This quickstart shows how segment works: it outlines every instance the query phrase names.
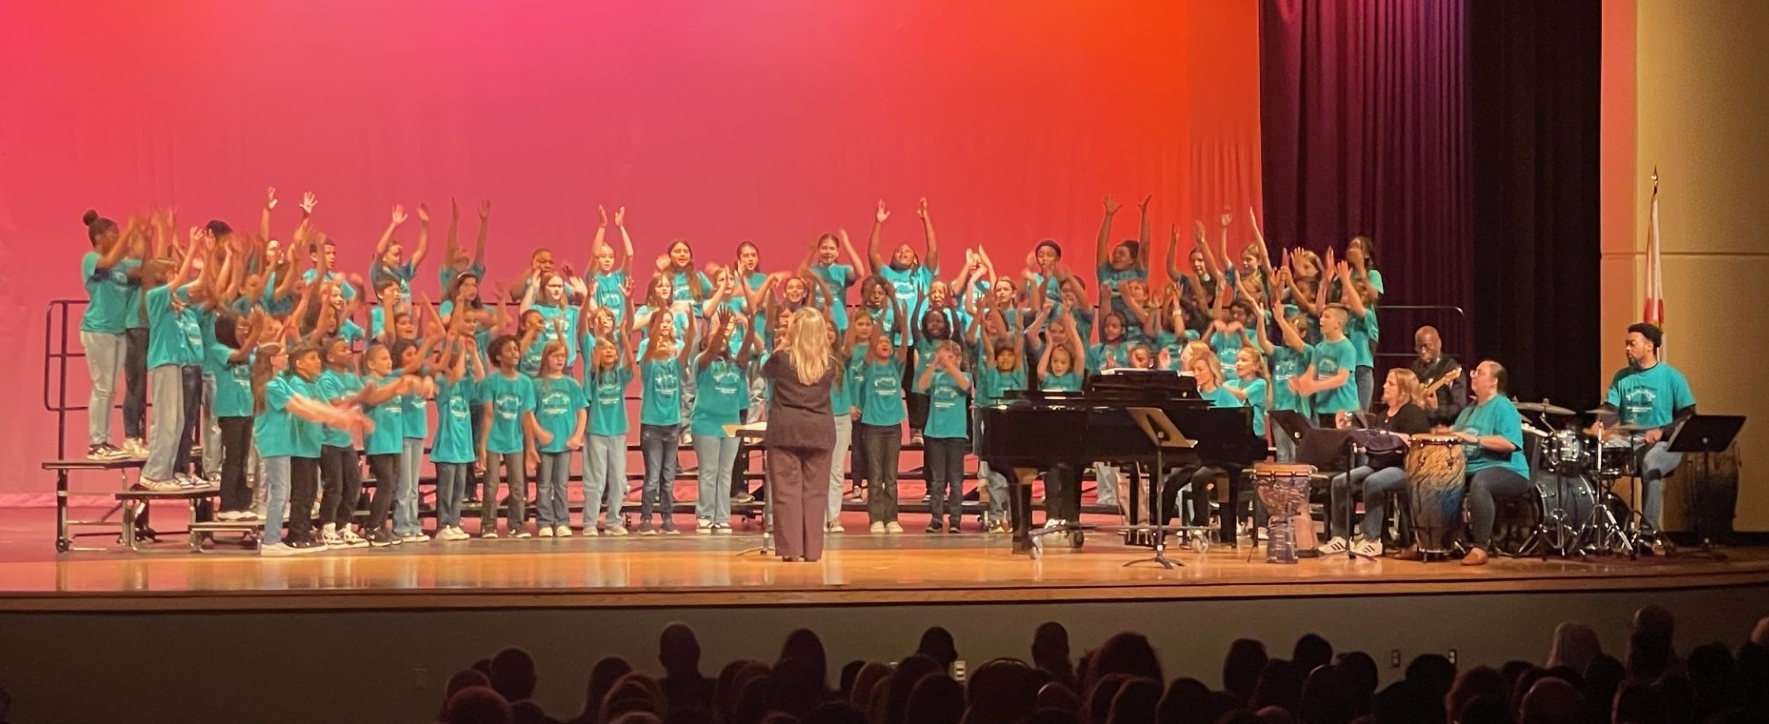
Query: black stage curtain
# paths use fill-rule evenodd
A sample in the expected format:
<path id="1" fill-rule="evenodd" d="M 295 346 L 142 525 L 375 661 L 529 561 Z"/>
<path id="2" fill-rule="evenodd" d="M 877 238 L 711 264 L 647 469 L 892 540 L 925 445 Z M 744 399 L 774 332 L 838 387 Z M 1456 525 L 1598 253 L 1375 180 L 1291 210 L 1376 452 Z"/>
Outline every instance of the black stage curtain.
<path id="1" fill-rule="evenodd" d="M 1481 0 L 1468 3 L 1470 108 L 1472 125 L 1475 260 L 1472 268 L 1475 351 L 1481 356 L 1499 360 L 1509 371 L 1511 392 L 1520 399 L 1548 399 L 1580 411 L 1595 406 L 1602 389 L 1599 329 L 1599 103 L 1601 60 L 1601 0 Z"/>

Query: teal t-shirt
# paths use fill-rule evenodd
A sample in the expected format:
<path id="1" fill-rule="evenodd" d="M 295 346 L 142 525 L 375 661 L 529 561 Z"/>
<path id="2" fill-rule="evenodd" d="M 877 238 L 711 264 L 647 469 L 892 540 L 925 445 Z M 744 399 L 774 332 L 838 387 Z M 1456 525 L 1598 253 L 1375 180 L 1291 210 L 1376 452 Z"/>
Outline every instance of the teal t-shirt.
<path id="1" fill-rule="evenodd" d="M 403 421 L 403 438 L 408 439 L 425 439 L 429 436 L 428 401 L 421 393 L 415 392 L 401 397 L 404 406 Z"/>
<path id="2" fill-rule="evenodd" d="M 577 415 L 585 409 L 582 385 L 576 380 L 564 375 L 556 378 L 542 378 L 535 382 L 537 402 L 536 416 L 538 426 L 550 434 L 553 438 L 544 445 L 537 443 L 539 452 L 550 453 L 566 452 L 570 449 L 567 443 L 577 428 Z"/>
<path id="3" fill-rule="evenodd" d="M 831 295 L 831 313 L 838 330 L 845 330 L 848 325 L 847 292 L 857 281 L 855 269 L 850 265 L 813 263 L 810 267 L 811 271 L 819 277 L 828 288 Z"/>
<path id="4" fill-rule="evenodd" d="M 1330 378 L 1342 369 L 1348 373 L 1346 383 L 1335 389 L 1316 393 L 1313 398 L 1313 407 L 1318 414 L 1331 414 L 1343 411 L 1355 411 L 1359 408 L 1355 380 L 1349 375 L 1355 371 L 1357 356 L 1349 337 L 1335 342 L 1323 341 L 1315 345 L 1311 362 L 1315 369 L 1317 380 Z"/>
<path id="5" fill-rule="evenodd" d="M 342 273 L 335 271 L 327 272 L 326 283 L 338 282 L 343 298 L 348 301 L 355 298 L 357 293 L 353 285 L 348 282 Z M 311 283 L 316 277 L 317 269 L 310 268 L 304 271 L 302 278 L 305 282 Z"/>
<path id="6" fill-rule="evenodd" d="M 1270 359 L 1272 379 L 1271 383 L 1272 397 L 1272 409 L 1292 411 L 1308 416 L 1312 415 L 1310 401 L 1290 388 L 1289 381 L 1305 373 L 1313 354 L 1312 347 L 1304 351 L 1298 351 L 1286 346 L 1274 348 Z"/>
<path id="7" fill-rule="evenodd" d="M 877 271 L 878 275 L 891 285 L 893 296 L 906 310 L 913 310 L 920 299 L 927 294 L 936 273 L 925 265 L 919 263 L 906 269 L 898 270 L 888 263 Z"/>
<path id="8" fill-rule="evenodd" d="M 965 392 L 954 377 L 944 369 L 936 369 L 928 385 L 919 390 L 929 396 L 929 417 L 923 433 L 926 438 L 947 439 L 962 439 L 967 437 Z"/>
<path id="9" fill-rule="evenodd" d="M 1129 365 L 1129 350 L 1127 345 L 1123 342 L 1115 343 L 1102 343 L 1091 345 L 1087 351 L 1086 368 L 1097 372 L 1108 368 L 1107 363 L 1110 356 L 1111 368 L 1124 367 Z M 1174 363 L 1177 364 L 1177 356 Z"/>
<path id="10" fill-rule="evenodd" d="M 453 266 L 452 260 L 447 260 L 441 266 L 439 271 L 440 287 L 444 293 L 448 292 L 451 284 L 459 273 Z M 482 264 L 471 263 L 466 271 L 481 280 L 485 280 L 486 269 Z M 468 462 L 466 461 L 440 461 L 444 462 Z"/>
<path id="11" fill-rule="evenodd" d="M 642 359 L 639 363 L 641 373 L 641 421 L 642 425 L 665 426 L 681 425 L 682 366 L 676 357 L 661 360 Z"/>
<path id="12" fill-rule="evenodd" d="M 459 382 L 452 382 L 446 378 L 438 378 L 436 397 L 438 413 L 436 436 L 432 443 L 431 460 L 437 463 L 468 464 L 476 461 L 476 443 L 472 435 L 472 418 L 474 411 L 474 382 L 469 378 L 463 377 Z"/>
<path id="13" fill-rule="evenodd" d="M 831 385 L 831 407 L 833 416 L 852 415 L 852 388 L 853 384 L 849 370 L 846 365 L 839 365 Z"/>
<path id="14" fill-rule="evenodd" d="M 199 360 L 190 356 L 191 340 L 201 341 L 201 331 L 195 316 L 177 312 L 172 308 L 171 289 L 167 285 L 162 285 L 146 292 L 144 304 L 148 315 L 150 332 L 146 357 L 146 366 L 150 369 L 160 366 L 194 364 Z"/>
<path id="15" fill-rule="evenodd" d="M 729 437 L 723 426 L 741 422 L 740 412 L 747 406 L 748 398 L 747 382 L 742 367 L 730 357 L 720 357 L 711 361 L 706 368 L 695 373 L 696 391 L 689 429 L 694 435 L 718 438 Z"/>
<path id="16" fill-rule="evenodd" d="M 537 405 L 536 392 L 533 378 L 520 374 L 507 378 L 500 369 L 480 382 L 480 392 L 485 404 L 491 407 L 492 415 L 487 437 L 486 452 L 491 453 L 509 454 L 523 452 L 525 444 L 523 414 L 534 412 Z"/>
<path id="17" fill-rule="evenodd" d="M 216 390 L 212 406 L 215 416 L 221 418 L 253 417 L 252 364 L 255 353 L 248 353 L 246 360 L 237 364 L 229 361 L 235 350 L 224 345 L 211 344 L 206 366 L 216 381 Z"/>
<path id="18" fill-rule="evenodd" d="M 1228 333 L 1217 331 L 1210 335 L 1209 344 L 1224 369 L 1230 369 L 1234 367 L 1239 350 L 1244 346 L 1244 341 L 1241 333 Z"/>
<path id="19" fill-rule="evenodd" d="M 577 357 L 577 343 L 578 309 L 574 307 L 559 307 L 537 304 L 530 308 L 540 313 L 543 319 L 543 326 L 532 349 L 538 366 L 539 353 L 548 343 L 556 341 L 563 343 L 566 348 L 566 365 L 568 369 L 575 364 Z M 565 328 L 562 333 L 557 325 L 560 320 Z"/>
<path id="20" fill-rule="evenodd" d="M 297 392 L 288 375 L 277 374 L 268 381 L 265 388 L 265 409 L 254 418 L 253 429 L 254 444 L 260 456 L 266 458 L 291 456 L 294 449 L 293 415 L 287 411 L 287 404 Z"/>
<path id="21" fill-rule="evenodd" d="M 624 320 L 627 296 L 625 290 L 628 277 L 626 270 L 618 268 L 614 271 L 606 274 L 596 274 L 592 281 L 592 288 L 595 304 L 600 307 L 608 308 L 613 315 L 616 326 L 620 325 Z"/>
<path id="22" fill-rule="evenodd" d="M 1466 408 L 1459 414 L 1453 428 L 1456 432 L 1471 432 L 1480 436 L 1502 436 L 1513 444 L 1513 450 L 1507 453 L 1490 451 L 1476 443 L 1463 443 L 1466 460 L 1466 472 L 1471 474 L 1490 468 L 1504 468 L 1528 479 L 1529 473 L 1522 447 L 1522 420 L 1512 401 L 1503 395 L 1495 395 L 1492 399 Z"/>
<path id="23" fill-rule="evenodd" d="M 319 396 L 324 402 L 331 403 L 358 393 L 363 387 L 362 379 L 357 375 L 348 371 L 342 372 L 329 369 L 322 373 L 318 381 Z M 321 441 L 323 445 L 334 447 L 351 447 L 353 440 L 349 431 L 326 427 L 322 431 Z M 220 382 L 219 377 L 217 381 L 218 389 Z"/>
<path id="24" fill-rule="evenodd" d="M 671 301 L 676 302 L 691 301 L 695 299 L 689 276 L 690 272 L 699 280 L 703 298 L 711 295 L 714 288 L 708 276 L 700 271 L 674 271 L 672 275 L 673 286 Z"/>
<path id="25" fill-rule="evenodd" d="M 290 422 L 292 432 L 290 453 L 292 457 L 307 459 L 318 459 L 321 455 L 323 426 L 291 415 Z M 287 375 L 286 379 L 293 393 L 309 400 L 317 400 L 319 397 L 316 390 L 317 380 L 311 383 L 295 375 Z"/>
<path id="26" fill-rule="evenodd" d="M 1346 337 L 1352 344 L 1356 353 L 1356 367 L 1373 367 L 1373 346 L 1379 341 L 1379 329 L 1375 309 L 1366 306 L 1366 313 L 1362 318 L 1349 314 L 1345 330 Z"/>
<path id="27" fill-rule="evenodd" d="M 1605 402 L 1617 408 L 1621 422 L 1649 428 L 1665 427 L 1673 421 L 1676 411 L 1697 404 L 1684 374 L 1661 361 L 1650 368 L 1642 370 L 1631 365 L 1617 372 L 1605 396 Z"/>
<path id="28" fill-rule="evenodd" d="M 1245 392 L 1248 398 L 1244 401 L 1236 400 L 1235 403 L 1253 408 L 1252 417 L 1254 435 L 1265 436 L 1266 428 L 1267 398 L 1268 383 L 1263 379 L 1255 377 L 1247 380 L 1237 378 L 1227 381 L 1226 385 Z"/>
<path id="29" fill-rule="evenodd" d="M 1027 386 L 1026 368 L 1023 364 L 1010 371 L 1003 372 L 994 365 L 990 364 L 981 367 L 977 375 L 977 402 L 978 406 L 1002 404 L 1007 401 L 1006 394 L 1007 390 L 1024 390 Z"/>
<path id="30" fill-rule="evenodd" d="M 1207 392 L 1200 391 L 1200 397 L 1210 402 L 1212 407 L 1242 407 L 1242 402 L 1220 385 Z"/>
<path id="31" fill-rule="evenodd" d="M 377 405 L 365 405 L 365 412 L 376 427 L 364 437 L 366 452 L 371 455 L 401 454 L 403 450 L 406 408 L 403 395 L 396 395 Z M 367 382 L 379 388 L 400 382 L 400 376 L 372 377 Z"/>
<path id="32" fill-rule="evenodd" d="M 1044 378 L 1041 383 L 1041 389 L 1045 391 L 1060 392 L 1073 392 L 1081 390 L 1082 380 L 1080 372 L 1072 368 L 1069 372 L 1062 374 L 1051 373 Z"/>
<path id="33" fill-rule="evenodd" d="M 1120 270 L 1112 268 L 1109 263 L 1101 263 L 1097 268 L 1096 276 L 1102 290 L 1109 284 L 1121 284 L 1132 279 L 1147 282 L 1148 276 L 1147 270 L 1137 265 L 1133 265 L 1129 268 Z M 1128 302 L 1121 293 L 1116 295 L 1106 294 L 1110 300 L 1111 311 L 1120 314 L 1125 320 L 1126 326 L 1134 324 L 1136 317 L 1130 311 Z"/>
<path id="34" fill-rule="evenodd" d="M 601 374 L 592 373 L 589 379 L 589 434 L 601 436 L 625 436 L 629 430 L 626 402 L 626 391 L 633 377 L 631 368 L 618 367 Z"/>
<path id="35" fill-rule="evenodd" d="M 95 250 L 84 255 L 81 269 L 83 282 L 89 296 L 89 303 L 83 315 L 80 330 L 84 332 L 107 334 L 122 334 L 126 326 L 126 313 L 130 307 L 129 298 L 134 287 L 128 275 L 128 268 L 121 263 L 108 269 L 97 269 L 97 263 L 101 257 Z"/>
<path id="36" fill-rule="evenodd" d="M 886 362 L 879 362 L 870 357 L 860 363 L 860 386 L 856 391 L 863 395 L 860 406 L 862 423 L 877 426 L 899 426 L 907 416 L 901 381 L 903 374 L 903 365 L 894 359 Z"/>

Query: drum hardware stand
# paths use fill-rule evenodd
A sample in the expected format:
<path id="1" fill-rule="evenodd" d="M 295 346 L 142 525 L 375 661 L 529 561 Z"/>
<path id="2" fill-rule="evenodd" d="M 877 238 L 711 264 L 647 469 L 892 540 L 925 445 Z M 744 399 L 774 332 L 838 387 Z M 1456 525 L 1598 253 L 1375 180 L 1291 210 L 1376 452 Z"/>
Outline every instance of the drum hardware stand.
<path id="1" fill-rule="evenodd" d="M 773 533 L 774 521 L 773 503 L 775 496 L 772 488 L 763 499 L 763 513 L 762 538 L 759 545 L 741 550 L 736 555 L 740 557 L 755 552 L 765 557 L 776 552 Z M 767 455 L 765 447 L 762 443 L 766 430 L 766 422 L 749 425 L 734 425 L 726 426 L 727 433 L 758 446 L 763 447 L 762 469 L 764 485 L 769 484 Z M 722 494 L 726 491 L 718 491 Z"/>

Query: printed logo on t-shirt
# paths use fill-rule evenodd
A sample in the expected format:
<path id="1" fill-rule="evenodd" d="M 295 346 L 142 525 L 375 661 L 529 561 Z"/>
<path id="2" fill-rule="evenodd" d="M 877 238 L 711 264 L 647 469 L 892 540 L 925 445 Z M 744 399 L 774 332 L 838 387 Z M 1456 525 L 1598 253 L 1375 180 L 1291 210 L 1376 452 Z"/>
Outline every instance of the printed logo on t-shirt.
<path id="1" fill-rule="evenodd" d="M 497 394 L 495 401 L 494 408 L 500 420 L 507 422 L 514 422 L 520 414 L 522 405 L 521 395 L 511 392 Z"/>
<path id="2" fill-rule="evenodd" d="M 1657 406 L 1657 392 L 1652 387 L 1641 384 L 1635 384 L 1622 391 L 1622 422 L 1627 423 L 1632 423 L 1651 415 Z"/>
<path id="3" fill-rule="evenodd" d="M 462 420 L 468 420 L 470 412 L 470 407 L 468 402 L 464 395 L 458 393 L 449 396 L 447 404 L 447 409 L 451 419 Z"/>
<path id="4" fill-rule="evenodd" d="M 562 391 L 547 391 L 540 401 L 540 410 L 542 415 L 550 417 L 564 416 L 573 410 L 570 404 L 570 395 Z"/>

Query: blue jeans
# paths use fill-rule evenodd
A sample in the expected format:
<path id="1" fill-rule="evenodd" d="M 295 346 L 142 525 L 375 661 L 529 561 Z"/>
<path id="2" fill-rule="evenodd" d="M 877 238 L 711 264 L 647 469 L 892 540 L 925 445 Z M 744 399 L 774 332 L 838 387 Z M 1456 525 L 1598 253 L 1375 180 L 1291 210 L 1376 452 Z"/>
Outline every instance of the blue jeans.
<path id="1" fill-rule="evenodd" d="M 715 437 L 708 435 L 696 435 L 693 442 L 698 468 L 698 494 L 696 504 L 696 517 L 720 525 L 729 525 L 731 507 L 730 494 L 733 465 L 739 452 L 741 440 L 734 437 Z"/>
<path id="2" fill-rule="evenodd" d="M 673 496 L 673 484 L 679 468 L 677 458 L 681 429 L 681 425 L 641 425 L 641 449 L 644 462 L 644 489 L 642 493 L 640 516 L 640 530 L 650 530 L 654 506 L 661 511 L 664 530 L 675 530 L 672 515 L 674 503 Z"/>
<path id="3" fill-rule="evenodd" d="M 439 462 L 435 464 L 437 473 L 436 508 L 439 529 L 445 526 L 458 527 L 461 522 L 461 504 L 464 499 L 467 482 L 471 474 L 472 463 L 443 463 Z"/>
<path id="4" fill-rule="evenodd" d="M 963 492 L 963 463 L 967 438 L 924 438 L 924 469 L 928 482 L 929 505 L 932 523 L 938 524 L 943 513 L 954 527 L 958 526 L 961 520 Z"/>
<path id="5" fill-rule="evenodd" d="M 265 501 L 266 505 L 263 530 L 260 546 L 268 546 L 281 542 L 283 535 L 284 509 L 288 502 L 291 485 L 291 457 L 284 455 L 264 457 L 265 477 L 263 486 L 266 490 Z M 308 511 L 300 511 L 299 515 L 308 515 Z"/>
<path id="6" fill-rule="evenodd" d="M 422 526 L 418 516 L 418 485 L 419 471 L 423 458 L 424 439 L 420 438 L 405 438 L 403 450 L 400 459 L 400 469 L 393 513 L 394 529 L 395 535 L 405 536 L 422 533 Z"/>
<path id="7" fill-rule="evenodd" d="M 1355 379 L 1358 401 L 1358 411 L 1370 412 L 1374 388 L 1374 379 L 1373 368 L 1369 366 L 1357 366 L 1355 370 Z"/>
<path id="8" fill-rule="evenodd" d="M 627 437 L 623 435 L 589 435 L 586 444 L 584 483 L 584 527 L 586 531 L 593 530 L 598 513 L 603 514 L 603 522 L 608 527 L 619 527 L 623 502 L 627 487 Z"/>
<path id="9" fill-rule="evenodd" d="M 1360 466 L 1345 474 L 1336 475 L 1331 482 L 1331 511 L 1329 527 L 1331 537 L 1349 538 L 1350 521 L 1354 507 L 1353 494 L 1361 487 L 1366 512 L 1360 525 L 1364 540 L 1380 540 L 1382 526 L 1386 516 L 1386 494 L 1392 491 L 1406 491 L 1407 478 L 1403 467 L 1390 467 L 1374 470 L 1367 466 Z"/>
<path id="10" fill-rule="evenodd" d="M 569 525 L 569 510 L 567 495 L 571 455 L 569 451 L 561 452 L 539 452 L 536 504 L 538 524 L 545 529 L 561 525 Z"/>
<path id="11" fill-rule="evenodd" d="M 1640 462 L 1638 466 L 1643 489 L 1643 498 L 1641 508 L 1644 525 L 1655 531 L 1660 528 L 1663 505 L 1665 478 L 1679 466 L 1683 455 L 1668 451 L 1668 442 L 1662 440 L 1652 445 L 1642 448 Z"/>
<path id="12" fill-rule="evenodd" d="M 996 471 L 985 461 L 979 461 L 979 483 L 988 490 L 989 498 L 985 520 L 985 526 L 1005 520 L 1008 503 L 1008 484 L 1006 479 L 1000 472 Z"/>
<path id="13" fill-rule="evenodd" d="M 122 365 L 126 344 L 124 335 L 87 332 L 81 332 L 80 337 L 91 379 L 91 392 L 88 403 L 89 431 L 89 445 L 100 445 L 110 443 L 109 431 L 113 413 L 113 402 L 117 377 Z"/>

